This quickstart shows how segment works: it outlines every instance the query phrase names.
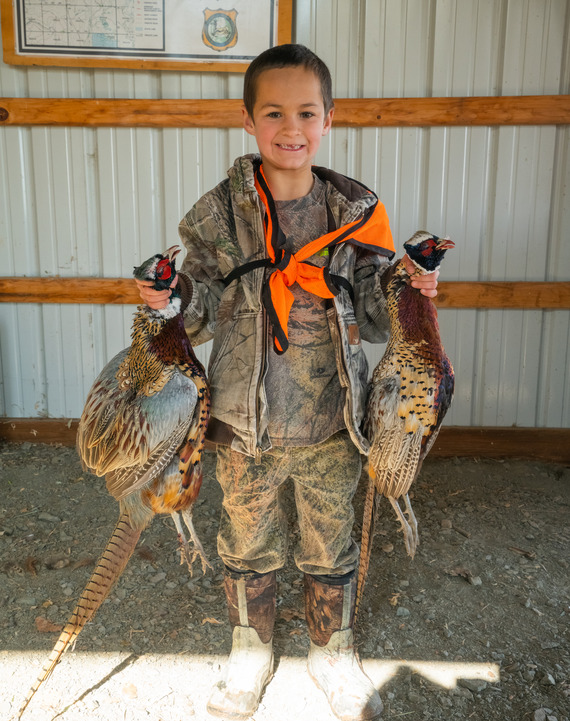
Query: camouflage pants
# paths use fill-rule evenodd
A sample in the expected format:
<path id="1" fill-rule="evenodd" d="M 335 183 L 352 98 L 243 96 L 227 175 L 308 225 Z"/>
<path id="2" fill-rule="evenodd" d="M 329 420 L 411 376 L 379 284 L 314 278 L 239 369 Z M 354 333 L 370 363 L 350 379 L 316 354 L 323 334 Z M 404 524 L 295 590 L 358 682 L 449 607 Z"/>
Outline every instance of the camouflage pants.
<path id="1" fill-rule="evenodd" d="M 279 569 L 286 564 L 288 545 L 288 522 L 283 503 L 284 482 L 292 480 L 301 540 L 294 552 L 295 563 L 302 572 L 321 575 L 350 573 L 358 563 L 358 547 L 351 535 L 354 519 L 352 501 L 361 473 L 360 455 L 346 431 L 341 431 L 320 444 L 308 447 L 275 448 L 264 453 L 259 465 L 250 457 L 223 446 L 218 446 L 217 475 L 224 495 L 218 540 L 218 551 L 225 564 L 235 569 L 264 573 Z"/>

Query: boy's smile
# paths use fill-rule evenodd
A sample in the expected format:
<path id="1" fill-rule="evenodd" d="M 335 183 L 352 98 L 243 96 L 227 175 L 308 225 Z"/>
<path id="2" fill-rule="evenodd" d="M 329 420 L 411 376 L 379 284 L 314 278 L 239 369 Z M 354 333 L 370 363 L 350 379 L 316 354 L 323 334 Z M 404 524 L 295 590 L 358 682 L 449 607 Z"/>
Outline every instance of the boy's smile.
<path id="1" fill-rule="evenodd" d="M 256 89 L 256 99 L 252 117 L 243 109 L 244 128 L 250 134 L 255 136 L 263 164 L 264 172 L 275 199 L 284 200 L 300 197 L 310 192 L 313 183 L 311 167 L 322 137 L 328 133 L 332 124 L 333 110 L 325 113 L 320 81 L 314 73 L 301 67 L 287 67 L 265 71 L 258 78 Z"/>

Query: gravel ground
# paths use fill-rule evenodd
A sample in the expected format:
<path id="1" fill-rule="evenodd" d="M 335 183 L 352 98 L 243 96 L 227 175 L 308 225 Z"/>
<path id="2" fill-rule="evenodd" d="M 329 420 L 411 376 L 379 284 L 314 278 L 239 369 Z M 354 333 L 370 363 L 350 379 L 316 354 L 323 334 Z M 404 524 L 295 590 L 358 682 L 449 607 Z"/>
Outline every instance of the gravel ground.
<path id="1" fill-rule="evenodd" d="M 360 656 L 385 701 L 385 719 L 561 721 L 570 720 L 570 650 L 567 624 L 570 617 L 568 508 L 570 504 L 570 468 L 533 462 L 466 459 L 428 460 L 414 489 L 413 503 L 419 523 L 421 544 L 413 562 L 406 556 L 389 503 L 384 502 L 377 529 L 370 572 L 357 627 Z M 197 567 L 193 577 L 178 562 L 176 538 L 171 518 L 156 518 L 144 535 L 124 574 L 96 616 L 30 704 L 24 720 L 63 719 L 182 721 L 189 718 L 208 721 L 205 702 L 231 644 L 222 588 L 221 562 L 216 557 L 215 537 L 221 497 L 213 476 L 213 457 L 207 453 L 205 482 L 195 512 L 196 527 L 215 569 L 204 577 Z M 74 449 L 29 443 L 0 443 L 0 665 L 0 717 L 7 720 L 17 709 L 57 636 L 57 628 L 66 621 L 117 520 L 117 505 L 106 493 L 103 481 L 82 472 Z M 301 577 L 292 564 L 279 574 L 277 625 L 275 635 L 277 669 L 253 721 L 301 719 L 333 721 L 325 699 L 304 671 L 308 642 L 304 627 Z M 293 510 L 289 500 L 292 543 L 297 533 Z M 358 518 L 362 511 L 364 482 L 356 499 Z"/>

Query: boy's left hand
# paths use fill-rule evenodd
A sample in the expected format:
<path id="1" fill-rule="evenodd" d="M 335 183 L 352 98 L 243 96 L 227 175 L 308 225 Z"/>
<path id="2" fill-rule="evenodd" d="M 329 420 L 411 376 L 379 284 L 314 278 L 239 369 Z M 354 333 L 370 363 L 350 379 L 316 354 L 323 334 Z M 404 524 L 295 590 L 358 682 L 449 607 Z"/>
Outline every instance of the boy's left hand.
<path id="1" fill-rule="evenodd" d="M 439 270 L 437 270 L 432 273 L 424 275 L 414 275 L 417 269 L 407 255 L 406 253 L 402 259 L 408 273 L 410 274 L 412 287 L 417 288 L 425 297 L 434 298 L 437 294 L 437 281 L 439 274 Z"/>
<path id="2" fill-rule="evenodd" d="M 134 279 L 138 289 L 142 301 L 151 308 L 157 310 L 163 309 L 168 305 L 172 290 L 170 290 L 176 286 L 178 279 L 178 275 L 176 274 L 171 284 L 169 289 L 161 291 L 155 290 L 153 281 L 146 281 Z"/>

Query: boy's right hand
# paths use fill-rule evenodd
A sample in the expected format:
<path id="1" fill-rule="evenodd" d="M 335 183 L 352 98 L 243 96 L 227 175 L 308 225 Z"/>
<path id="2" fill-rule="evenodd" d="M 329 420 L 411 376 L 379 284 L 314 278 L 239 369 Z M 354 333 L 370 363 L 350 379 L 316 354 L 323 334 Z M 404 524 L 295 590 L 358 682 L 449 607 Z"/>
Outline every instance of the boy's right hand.
<path id="1" fill-rule="evenodd" d="M 143 281 L 135 279 L 142 301 L 151 308 L 157 310 L 165 308 L 168 304 L 170 296 L 172 292 L 170 289 L 159 291 L 154 289 L 152 281 Z M 178 275 L 176 274 L 170 286 L 171 289 L 176 286 L 178 279 Z"/>

